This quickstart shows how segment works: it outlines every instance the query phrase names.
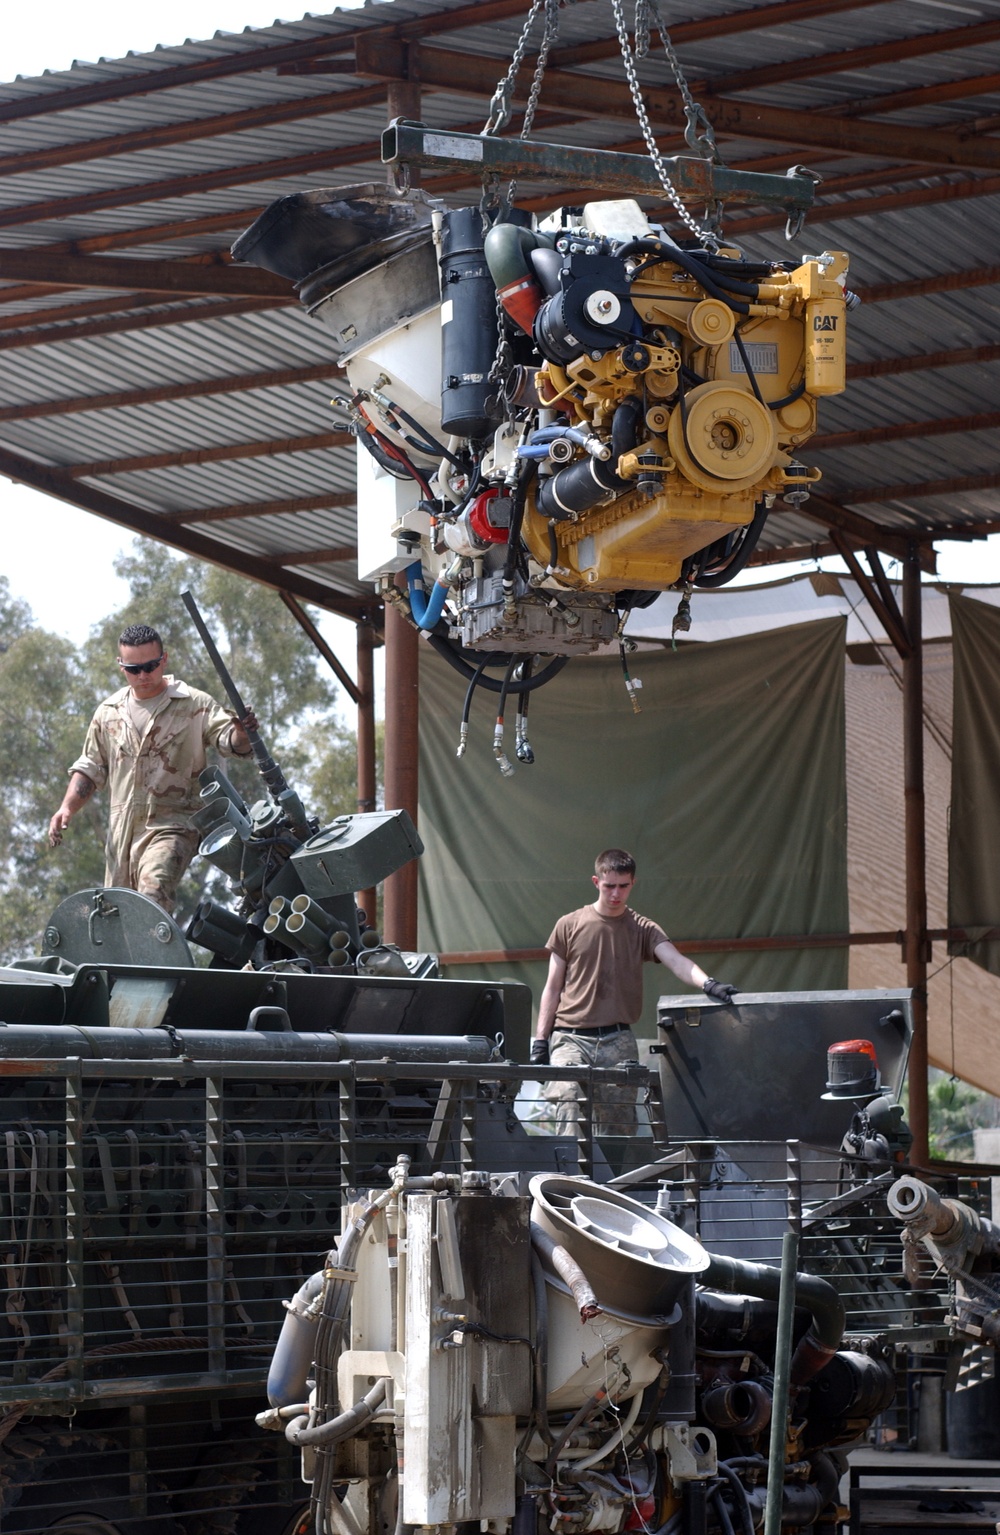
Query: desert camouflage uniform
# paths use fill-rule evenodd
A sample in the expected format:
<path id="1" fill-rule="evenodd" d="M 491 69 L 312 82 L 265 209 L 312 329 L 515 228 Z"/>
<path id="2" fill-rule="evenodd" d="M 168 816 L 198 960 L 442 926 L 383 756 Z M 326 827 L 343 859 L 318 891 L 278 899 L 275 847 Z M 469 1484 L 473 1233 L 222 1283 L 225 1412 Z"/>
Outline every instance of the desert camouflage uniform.
<path id="1" fill-rule="evenodd" d="M 620 1067 L 638 1062 L 637 1042 L 630 1027 L 603 1036 L 598 1029 L 570 1031 L 557 1027 L 551 1037 L 550 1063 L 554 1066 Z M 619 1087 L 604 1083 L 595 1091 L 593 1101 L 594 1133 L 599 1136 L 634 1136 L 636 1132 L 636 1085 Z M 557 1134 L 576 1134 L 579 1109 L 579 1091 L 576 1082 L 548 1082 L 542 1095 L 553 1106 L 551 1116 Z"/>
<path id="2" fill-rule="evenodd" d="M 206 750 L 210 748 L 225 756 L 237 755 L 230 744 L 234 718 L 208 695 L 170 676 L 166 677 L 168 702 L 151 717 L 141 739 L 129 713 L 129 688 L 123 688 L 101 703 L 91 721 L 82 753 L 68 771 L 84 773 L 100 789 L 108 784 L 110 801 L 106 857 L 105 884 L 138 890 L 171 913 L 179 883 L 199 844 L 199 833 L 191 827 L 190 815 L 199 806 L 199 775 L 206 765 Z"/>

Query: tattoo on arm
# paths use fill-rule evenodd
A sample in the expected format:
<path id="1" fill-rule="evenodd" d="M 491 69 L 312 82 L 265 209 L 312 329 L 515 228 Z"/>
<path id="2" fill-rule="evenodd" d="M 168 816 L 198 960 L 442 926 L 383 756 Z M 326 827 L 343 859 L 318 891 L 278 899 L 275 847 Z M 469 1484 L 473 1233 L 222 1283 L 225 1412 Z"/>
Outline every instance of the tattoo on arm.
<path id="1" fill-rule="evenodd" d="M 74 775 L 73 788 L 78 797 L 82 800 L 86 800 L 92 795 L 95 790 L 95 786 L 92 780 L 80 773 Z"/>

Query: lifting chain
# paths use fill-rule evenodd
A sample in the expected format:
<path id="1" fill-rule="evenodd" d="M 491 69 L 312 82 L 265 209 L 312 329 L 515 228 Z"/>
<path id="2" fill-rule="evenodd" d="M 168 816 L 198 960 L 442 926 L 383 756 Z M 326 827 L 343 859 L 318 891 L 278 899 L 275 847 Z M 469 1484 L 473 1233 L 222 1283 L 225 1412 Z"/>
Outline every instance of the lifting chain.
<path id="1" fill-rule="evenodd" d="M 543 34 L 535 62 L 535 66 L 519 137 L 523 141 L 530 137 L 539 101 L 545 71 L 551 51 L 558 37 L 560 0 L 534 0 L 512 57 L 507 73 L 498 84 L 491 101 L 489 118 L 483 130 L 484 135 L 496 135 L 508 124 L 512 114 L 511 102 L 518 74 L 523 63 L 529 37 L 536 17 L 541 9 L 544 14 Z M 508 206 L 513 203 L 517 189 L 517 182 L 515 177 L 510 182 L 507 193 Z M 493 189 L 484 183 L 484 204 Z"/>
<path id="2" fill-rule="evenodd" d="M 710 231 L 700 226 L 685 207 L 670 178 L 655 138 L 642 95 L 625 21 L 623 0 L 611 0 L 612 8 L 624 66 L 641 132 L 665 194 L 680 219 L 690 231 L 712 248 L 717 246 L 717 237 Z M 688 126 L 685 136 L 690 145 L 689 134 L 693 132 L 693 120 L 689 114 L 688 104 L 707 123 L 702 109 L 695 104 L 655 7 L 655 0 L 643 0 L 655 16 L 684 100 Z M 644 39 L 648 46 L 648 25 Z"/>
<path id="3" fill-rule="evenodd" d="M 686 122 L 684 137 L 688 147 L 706 161 L 719 163 L 721 159 L 710 122 L 702 106 L 695 101 L 659 9 L 658 0 L 635 0 L 634 49 L 630 45 L 622 0 L 611 1 L 623 64 L 641 132 L 665 195 L 688 230 L 712 248 L 718 245 L 717 235 L 699 225 L 685 207 L 670 178 L 648 116 L 636 70 L 636 60 L 645 58 L 650 50 L 651 23 L 655 23 L 678 90 L 682 98 Z M 527 51 L 529 38 L 539 11 L 544 13 L 543 31 L 520 134 L 522 140 L 529 137 L 537 110 L 545 69 L 558 32 L 559 0 L 533 0 L 507 70 L 494 92 L 483 134 L 498 135 L 511 120 L 513 91 Z M 482 211 L 497 204 L 495 181 L 493 185 L 484 184 Z M 511 180 L 506 200 L 511 204 L 516 194 L 517 180 Z M 719 210 L 716 205 L 712 220 L 717 222 Z"/>
<path id="4" fill-rule="evenodd" d="M 662 45 L 684 105 L 686 124 L 684 137 L 688 147 L 705 159 L 720 164 L 722 159 L 715 140 L 713 127 L 700 103 L 695 101 L 659 9 L 657 0 L 635 0 L 634 49 L 636 59 L 644 59 L 650 51 L 650 20 L 654 22 L 659 33 Z"/>

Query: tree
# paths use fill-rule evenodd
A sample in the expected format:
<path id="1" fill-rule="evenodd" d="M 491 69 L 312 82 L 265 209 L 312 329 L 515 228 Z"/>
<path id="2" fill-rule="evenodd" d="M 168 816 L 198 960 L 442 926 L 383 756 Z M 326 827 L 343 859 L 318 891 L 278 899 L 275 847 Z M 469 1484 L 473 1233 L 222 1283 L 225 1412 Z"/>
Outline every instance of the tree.
<path id="1" fill-rule="evenodd" d="M 163 636 L 171 672 L 225 702 L 220 684 L 179 594 L 190 589 L 245 701 L 255 709 L 270 751 L 320 822 L 356 808 L 354 733 L 337 717 L 338 691 L 306 637 L 274 592 L 197 560 L 179 558 L 159 545 L 138 542 L 116 563 L 116 572 L 129 582 L 130 596 L 123 608 L 98 620 L 82 650 L 34 625 L 28 606 L 11 595 L 7 582 L 0 579 L 0 769 L 6 788 L 0 808 L 0 951 L 7 957 L 35 951 L 47 914 L 71 891 L 103 882 L 105 795 L 98 796 L 74 820 L 59 851 L 48 848 L 47 822 L 63 796 L 68 765 L 80 754 L 86 724 L 98 702 L 122 685 L 115 661 L 118 634 L 130 622 L 152 623 Z M 177 916 L 182 923 L 204 893 L 227 900 L 229 883 L 197 858 L 179 892 Z M 264 788 L 252 764 L 225 759 L 224 768 L 248 803 L 263 797 Z"/>
<path id="2" fill-rule="evenodd" d="M 974 1129 L 998 1124 L 999 1101 L 990 1094 L 942 1071 L 931 1069 L 929 1076 L 929 1116 L 930 1124 L 929 1147 L 931 1156 L 947 1160 L 972 1160 L 974 1156 Z"/>

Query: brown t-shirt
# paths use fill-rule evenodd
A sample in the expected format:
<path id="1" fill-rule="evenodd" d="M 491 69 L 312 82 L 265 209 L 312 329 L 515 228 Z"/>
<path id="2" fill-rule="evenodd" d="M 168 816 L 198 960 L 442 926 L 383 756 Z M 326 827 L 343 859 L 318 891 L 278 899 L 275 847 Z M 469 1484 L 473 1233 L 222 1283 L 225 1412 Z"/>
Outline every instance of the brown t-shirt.
<path id="1" fill-rule="evenodd" d="M 585 1028 L 617 1023 L 634 1024 L 642 1011 L 642 963 L 655 959 L 655 948 L 668 937 L 655 922 L 628 909 L 620 916 L 603 917 L 593 904 L 559 918 L 545 947 L 566 961 L 567 969 L 554 1026 Z"/>

